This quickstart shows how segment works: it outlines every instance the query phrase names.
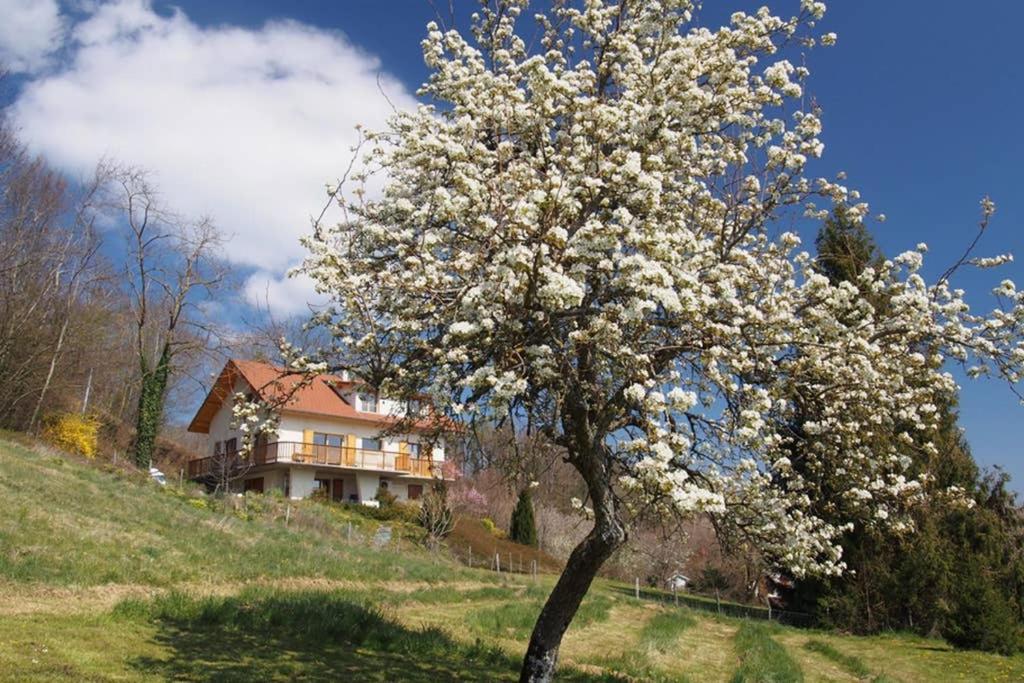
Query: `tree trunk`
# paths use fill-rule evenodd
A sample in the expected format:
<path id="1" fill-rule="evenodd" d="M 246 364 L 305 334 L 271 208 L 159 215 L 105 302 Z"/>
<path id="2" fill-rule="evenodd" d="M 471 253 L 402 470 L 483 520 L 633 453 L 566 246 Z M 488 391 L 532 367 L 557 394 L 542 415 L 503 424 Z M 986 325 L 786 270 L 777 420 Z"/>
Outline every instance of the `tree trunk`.
<path id="1" fill-rule="evenodd" d="M 34 431 L 45 397 L 49 389 L 55 370 L 58 359 L 63 349 L 64 342 L 69 324 L 70 316 L 69 312 L 63 321 L 55 348 L 51 357 L 47 374 L 42 389 L 41 389 L 29 422 L 28 431 L 30 432 Z"/>
<path id="2" fill-rule="evenodd" d="M 561 641 L 600 567 L 626 539 L 626 532 L 609 497 L 609 490 L 595 498 L 595 525 L 588 535 L 573 551 L 556 585 L 547 600 L 534 627 L 522 667 L 520 681 L 534 683 L 547 682 L 553 679 Z M 608 502 L 601 508 L 597 508 L 596 501 L 602 499 Z"/>
<path id="3" fill-rule="evenodd" d="M 143 369 L 136 422 L 136 437 L 134 457 L 137 466 L 148 469 L 151 465 L 157 437 L 161 423 L 171 364 L 171 348 L 169 343 L 165 343 L 155 367 L 151 370 Z"/>

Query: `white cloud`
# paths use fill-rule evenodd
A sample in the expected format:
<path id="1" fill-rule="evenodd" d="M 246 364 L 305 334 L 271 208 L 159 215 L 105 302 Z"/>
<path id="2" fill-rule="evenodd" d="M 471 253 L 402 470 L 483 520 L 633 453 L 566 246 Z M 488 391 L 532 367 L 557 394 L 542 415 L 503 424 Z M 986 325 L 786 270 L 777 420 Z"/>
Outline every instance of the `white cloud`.
<path id="1" fill-rule="evenodd" d="M 25 141 L 55 164 L 76 173 L 86 173 L 103 155 L 150 169 L 169 203 L 184 214 L 210 216 L 231 238 L 226 255 L 231 262 L 256 268 L 273 283 L 270 302 L 276 313 L 300 310 L 293 300 L 301 288 L 281 281 L 284 272 L 304 255 L 297 238 L 309 231 L 309 218 L 324 206 L 324 184 L 337 180 L 350 161 L 358 123 L 372 129 L 383 128 L 394 106 L 411 109 L 416 101 L 400 83 L 381 72 L 380 60 L 358 49 L 341 34 L 290 21 L 269 23 L 258 30 L 228 26 L 199 27 L 180 11 L 161 17 L 145 0 L 122 0 L 100 5 L 72 29 L 67 65 L 28 82 L 10 111 Z"/>
<path id="2" fill-rule="evenodd" d="M 285 275 L 262 271 L 258 271 L 248 278 L 244 287 L 244 297 L 249 304 L 256 307 L 269 310 L 276 316 L 281 318 L 310 313 L 310 305 L 320 305 L 325 303 L 325 297 L 316 293 L 314 283 L 309 277 L 302 274 L 290 278 Z"/>
<path id="3" fill-rule="evenodd" d="M 51 55 L 59 48 L 64 29 L 64 23 L 56 0 L 0 0 L 0 66 L 14 72 L 31 72 L 43 68 L 49 63 Z"/>

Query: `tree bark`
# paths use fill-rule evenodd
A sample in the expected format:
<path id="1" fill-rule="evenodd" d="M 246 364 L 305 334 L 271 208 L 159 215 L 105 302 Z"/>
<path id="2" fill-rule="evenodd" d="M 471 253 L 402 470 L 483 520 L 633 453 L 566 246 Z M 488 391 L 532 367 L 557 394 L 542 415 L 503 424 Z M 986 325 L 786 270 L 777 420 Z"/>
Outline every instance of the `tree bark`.
<path id="1" fill-rule="evenodd" d="M 624 541 L 626 536 L 623 526 L 616 517 L 602 521 L 598 521 L 588 535 L 573 551 L 565 568 L 542 610 L 531 636 L 521 671 L 520 681 L 534 683 L 547 682 L 553 679 L 561 641 L 600 567 Z"/>
<path id="2" fill-rule="evenodd" d="M 587 480 L 595 513 L 595 524 L 587 536 L 572 552 L 566 566 L 545 604 L 535 625 L 522 666 L 520 679 L 521 683 L 546 683 L 553 679 L 561 641 L 601 566 L 626 539 L 625 527 L 619 517 L 605 469 L 593 461 L 589 472 L 581 471 Z M 603 475 L 595 479 L 591 477 L 599 471 Z"/>
<path id="3" fill-rule="evenodd" d="M 41 409 L 52 380 L 57 362 L 62 351 L 64 342 L 69 324 L 70 316 L 70 312 L 68 312 L 62 324 L 55 348 L 51 357 L 46 377 L 42 388 L 41 389 L 29 422 L 28 431 L 34 431 Z"/>

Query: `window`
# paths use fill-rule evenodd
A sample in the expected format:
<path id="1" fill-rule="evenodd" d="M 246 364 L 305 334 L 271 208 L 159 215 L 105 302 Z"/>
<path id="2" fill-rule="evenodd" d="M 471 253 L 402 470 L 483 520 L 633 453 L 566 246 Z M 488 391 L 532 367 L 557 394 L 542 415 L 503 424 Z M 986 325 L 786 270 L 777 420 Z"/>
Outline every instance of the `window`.
<path id="1" fill-rule="evenodd" d="M 378 403 L 376 395 L 360 393 L 358 396 L 361 412 L 367 412 L 376 413 L 378 409 Z"/>
<path id="2" fill-rule="evenodd" d="M 236 453 L 238 449 L 237 444 L 237 438 L 232 438 L 224 441 L 224 450 L 225 454 L 232 454 Z"/>
<path id="3" fill-rule="evenodd" d="M 344 439 L 341 435 L 321 433 L 314 433 L 313 440 L 313 444 L 319 446 L 324 446 L 340 448 L 342 445 Z"/>
<path id="4" fill-rule="evenodd" d="M 421 410 L 421 404 L 419 400 L 414 399 L 408 401 L 407 406 L 407 415 L 419 415 Z"/>
<path id="5" fill-rule="evenodd" d="M 418 458 L 420 455 L 420 443 L 407 443 L 408 451 L 411 457 Z"/>
<path id="6" fill-rule="evenodd" d="M 380 439 L 375 439 L 361 438 L 361 448 L 364 450 L 370 450 L 377 451 L 381 450 L 381 443 Z"/>
<path id="7" fill-rule="evenodd" d="M 244 492 L 255 491 L 253 492 L 264 493 L 264 477 L 260 477 L 256 478 L 244 480 L 243 487 Z"/>
<path id="8" fill-rule="evenodd" d="M 422 496 L 423 490 L 423 486 L 419 484 L 409 484 L 408 487 L 408 500 L 419 500 Z"/>

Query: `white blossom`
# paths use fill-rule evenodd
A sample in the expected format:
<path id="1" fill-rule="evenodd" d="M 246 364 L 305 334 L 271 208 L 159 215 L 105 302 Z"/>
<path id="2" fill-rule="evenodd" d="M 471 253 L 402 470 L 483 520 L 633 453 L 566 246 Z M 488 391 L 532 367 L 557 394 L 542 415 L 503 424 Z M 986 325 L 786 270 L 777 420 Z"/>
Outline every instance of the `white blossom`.
<path id="1" fill-rule="evenodd" d="M 801 97 L 808 72 L 794 38 L 824 16 L 824 3 L 802 0 L 798 17 L 736 12 L 726 27 L 714 30 L 693 26 L 689 2 L 640 0 L 619 18 L 615 3 L 589 0 L 579 7 L 559 4 L 541 22 L 537 46 L 523 38 L 518 0 L 503 14 L 483 9 L 471 37 L 430 24 L 422 47 L 431 75 L 420 94 L 434 103 L 396 114 L 387 131 L 368 132 L 355 185 L 337 190 L 343 220 L 308 237 L 305 271 L 332 300 L 319 320 L 332 334 L 331 350 L 399 395 L 426 396 L 453 422 L 489 419 L 536 425 L 583 462 L 598 458 L 629 503 L 676 515 L 713 514 L 723 529 L 739 529 L 767 555 L 798 574 L 843 572 L 840 537 L 853 524 L 902 526 L 905 506 L 926 488 L 906 476 L 913 449 L 935 450 L 927 440 L 941 406 L 957 389 L 943 362 L 962 362 L 970 375 L 1018 380 L 1024 370 L 1024 297 L 1008 279 L 994 288 L 1001 304 L 986 316 L 973 312 L 949 278 L 926 282 L 923 245 L 864 271 L 857 283 L 831 284 L 786 226 L 802 214 L 818 220 L 841 206 L 853 220 L 869 216 L 869 206 L 844 180 L 810 177 L 805 169 L 825 152 L 821 116 Z M 796 432 L 797 396 L 813 396 L 822 408 Z M 592 489 L 585 512 L 600 522 L 613 512 Z M 891 451 L 873 452 L 871 434 L 890 436 Z M 364 185 L 378 178 L 384 191 L 372 200 Z M 986 220 L 996 208 L 987 197 L 981 207 Z M 835 34 L 815 32 L 823 44 L 835 43 Z"/>

